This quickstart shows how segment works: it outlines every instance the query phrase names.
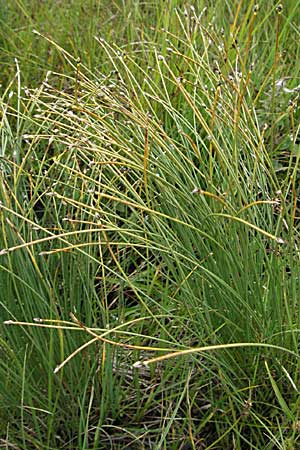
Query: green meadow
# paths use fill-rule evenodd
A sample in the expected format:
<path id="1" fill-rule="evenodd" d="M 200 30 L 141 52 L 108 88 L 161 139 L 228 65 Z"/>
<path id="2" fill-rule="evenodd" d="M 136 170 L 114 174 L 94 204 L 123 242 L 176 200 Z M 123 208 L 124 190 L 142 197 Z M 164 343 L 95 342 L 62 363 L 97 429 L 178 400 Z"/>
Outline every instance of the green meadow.
<path id="1" fill-rule="evenodd" d="M 249 450 L 296 450 L 300 448 L 300 171 L 300 46 L 299 0 L 278 1 L 206 0 L 190 3 L 180 0 L 150 1 L 128 0 L 0 0 L 0 443 L 0 448 L 22 450 Z"/>

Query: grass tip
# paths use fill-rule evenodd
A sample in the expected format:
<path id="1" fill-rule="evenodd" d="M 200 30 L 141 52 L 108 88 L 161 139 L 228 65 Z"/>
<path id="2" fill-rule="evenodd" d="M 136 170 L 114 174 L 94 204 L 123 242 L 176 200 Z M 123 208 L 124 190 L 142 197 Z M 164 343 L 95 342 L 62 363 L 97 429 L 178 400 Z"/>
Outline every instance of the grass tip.
<path id="1" fill-rule="evenodd" d="M 6 320 L 8 321 L 4 321 L 3 324 L 5 325 L 9 325 L 14 324 L 14 321 L 10 320 Z"/>
<path id="2" fill-rule="evenodd" d="M 141 361 L 138 361 L 134 363 L 132 367 L 135 368 L 140 369 L 148 364 L 145 364 L 145 363 Z"/>
<path id="3" fill-rule="evenodd" d="M 5 248 L 0 251 L 0 256 L 3 255 L 7 254 L 9 251 L 9 250 Z"/>
<path id="4" fill-rule="evenodd" d="M 194 194 L 201 193 L 201 188 L 197 188 L 193 189 L 193 191 L 191 191 L 191 194 Z"/>

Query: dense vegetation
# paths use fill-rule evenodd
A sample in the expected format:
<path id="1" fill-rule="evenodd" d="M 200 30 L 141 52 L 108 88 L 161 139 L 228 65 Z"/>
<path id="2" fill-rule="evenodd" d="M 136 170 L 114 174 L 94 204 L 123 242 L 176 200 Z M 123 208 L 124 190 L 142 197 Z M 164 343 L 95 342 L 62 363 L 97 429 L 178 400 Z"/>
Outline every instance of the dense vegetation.
<path id="1" fill-rule="evenodd" d="M 299 265 L 299 77 L 300 0 L 291 0 L 283 7 L 277 2 L 206 0 L 188 4 L 180 0 L 157 1 L 42 0 L 0 0 L 1 46 L 0 247 L 0 447 L 19 449 L 183 449 L 290 450 L 300 448 Z"/>

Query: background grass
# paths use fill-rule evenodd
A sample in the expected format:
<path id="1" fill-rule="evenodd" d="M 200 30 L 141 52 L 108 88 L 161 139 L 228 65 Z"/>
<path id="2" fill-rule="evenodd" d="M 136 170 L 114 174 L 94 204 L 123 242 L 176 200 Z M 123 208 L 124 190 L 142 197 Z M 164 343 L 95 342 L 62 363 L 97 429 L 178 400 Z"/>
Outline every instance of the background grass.
<path id="1" fill-rule="evenodd" d="M 3 68 L 1 102 L 1 253 L 0 260 L 1 310 L 0 415 L 1 446 L 18 448 L 85 449 L 296 449 L 299 444 L 299 171 L 299 114 L 298 1 L 292 1 L 282 10 L 278 3 L 262 2 L 258 10 L 253 2 L 199 2 L 193 7 L 181 2 L 41 2 L 16 0 L 1 10 L 1 63 Z"/>

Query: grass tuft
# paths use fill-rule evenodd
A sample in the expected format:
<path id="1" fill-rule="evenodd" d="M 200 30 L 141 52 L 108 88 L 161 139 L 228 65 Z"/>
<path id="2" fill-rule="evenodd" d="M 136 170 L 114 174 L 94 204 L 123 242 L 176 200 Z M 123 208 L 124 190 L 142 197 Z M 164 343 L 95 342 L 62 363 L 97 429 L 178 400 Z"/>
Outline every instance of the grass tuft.
<path id="1" fill-rule="evenodd" d="M 11 38 L 4 43 L 5 28 L 0 37 L 5 69 L 1 95 L 0 212 L 1 229 L 0 242 L 1 327 L 0 344 L 0 445 L 15 448 L 164 449 L 291 449 L 299 446 L 299 205 L 299 73 L 297 11 L 298 1 L 274 5 L 237 2 L 229 7 L 226 2 L 198 2 L 197 8 L 175 0 L 161 3 L 74 1 L 58 8 L 47 2 L 16 0 L 1 19 L 12 28 Z"/>

